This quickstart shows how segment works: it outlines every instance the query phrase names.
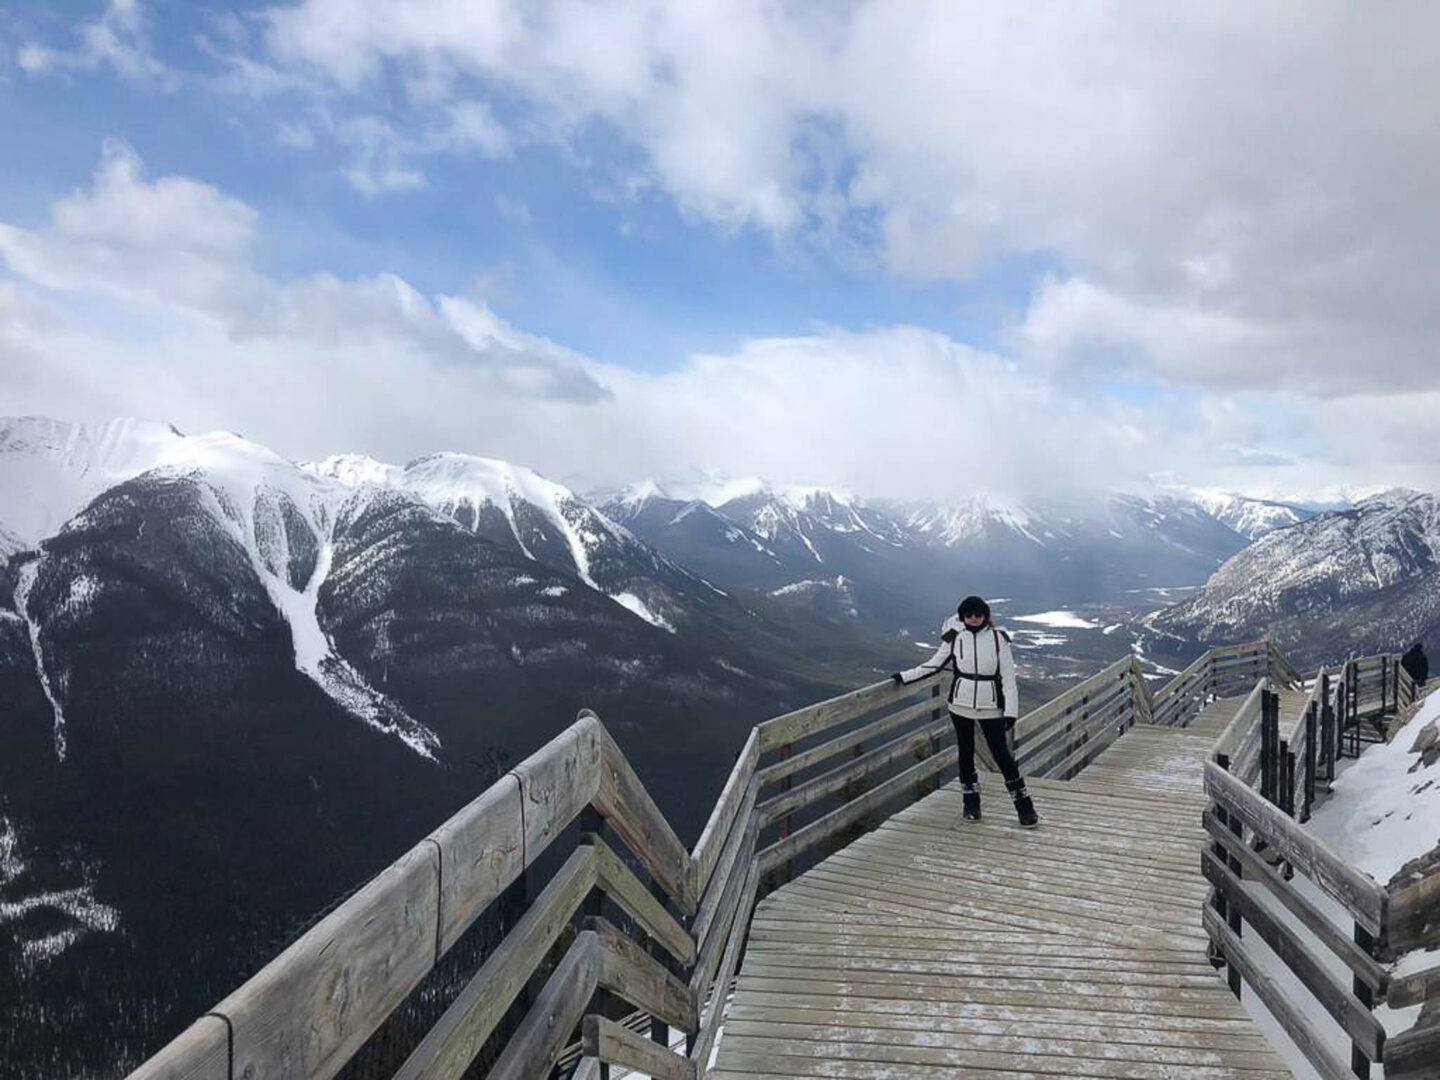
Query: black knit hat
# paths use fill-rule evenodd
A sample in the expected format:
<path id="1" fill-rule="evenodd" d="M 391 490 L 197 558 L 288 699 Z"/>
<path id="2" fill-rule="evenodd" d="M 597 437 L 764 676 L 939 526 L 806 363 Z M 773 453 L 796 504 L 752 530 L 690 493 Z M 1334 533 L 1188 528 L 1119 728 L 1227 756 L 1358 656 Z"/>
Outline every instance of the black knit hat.
<path id="1" fill-rule="evenodd" d="M 957 611 L 959 617 L 963 619 L 970 615 L 980 615 L 988 622 L 992 614 L 990 608 L 986 601 L 980 597 L 971 595 L 965 598 L 959 605 Z"/>

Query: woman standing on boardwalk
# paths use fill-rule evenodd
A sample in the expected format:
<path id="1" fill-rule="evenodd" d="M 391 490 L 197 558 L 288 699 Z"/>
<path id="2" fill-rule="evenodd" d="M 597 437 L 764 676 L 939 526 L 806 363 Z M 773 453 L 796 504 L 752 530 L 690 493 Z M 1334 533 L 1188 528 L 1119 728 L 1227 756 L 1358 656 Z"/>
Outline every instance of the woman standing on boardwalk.
<path id="1" fill-rule="evenodd" d="M 981 817 L 979 784 L 974 762 L 974 726 L 978 723 L 1013 800 L 1021 827 L 1036 828 L 1039 820 L 1007 741 L 1006 734 L 1019 714 L 1018 690 L 1009 635 L 992 624 L 989 605 L 980 597 L 970 596 L 959 604 L 956 616 L 947 619 L 941 630 L 941 644 L 932 658 L 919 666 L 891 675 L 897 683 L 909 683 L 949 668 L 954 672 L 947 701 L 959 749 L 958 768 L 963 794 L 963 821 L 978 822 Z"/>

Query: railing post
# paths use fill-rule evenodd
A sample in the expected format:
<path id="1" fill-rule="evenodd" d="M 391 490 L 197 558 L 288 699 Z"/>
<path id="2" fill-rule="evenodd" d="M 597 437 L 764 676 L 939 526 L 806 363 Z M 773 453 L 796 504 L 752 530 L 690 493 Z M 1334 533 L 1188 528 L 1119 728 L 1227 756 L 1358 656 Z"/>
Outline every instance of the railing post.
<path id="1" fill-rule="evenodd" d="M 605 832 L 605 818 L 592 806 L 586 806 L 577 817 L 580 835 L 592 834 L 603 841 Z M 603 889 L 597 884 L 590 892 L 581 907 L 580 914 L 584 917 L 603 917 L 605 897 Z M 596 988 L 586 1011 L 608 1018 L 611 1010 L 611 994 L 603 988 Z M 609 1080 L 610 1075 L 609 1064 L 603 1061 L 599 1063 L 599 1080 Z"/>
<path id="2" fill-rule="evenodd" d="M 1277 797 L 1276 804 L 1288 815 L 1294 817 L 1294 778 L 1295 756 L 1290 749 L 1288 740 L 1279 740 L 1276 759 L 1277 775 Z"/>
<path id="3" fill-rule="evenodd" d="M 1220 889 L 1213 891 L 1215 909 L 1238 939 L 1241 935 L 1243 923 L 1238 909 L 1230 905 Z M 1218 967 L 1221 962 L 1225 962 L 1227 967 L 1227 984 L 1238 1001 L 1242 998 L 1242 982 L 1239 970 L 1234 964 L 1227 962 L 1222 951 L 1211 942 L 1212 962 Z M 1212 800 L 1211 808 L 1217 822 L 1239 837 L 1243 834 L 1243 826 L 1238 818 L 1232 818 L 1230 814 Z M 1224 844 L 1217 840 L 1212 843 L 1212 851 L 1218 859 L 1224 860 L 1236 877 L 1242 876 L 1242 868 L 1238 859 L 1228 853 Z M 1215 759 L 1219 767 L 1229 772 L 1230 764 L 1228 755 L 1218 753 Z"/>
<path id="4" fill-rule="evenodd" d="M 1276 697 L 1267 689 L 1261 692 L 1261 796 L 1267 800 L 1278 805 L 1279 769 L 1278 713 Z"/>
<path id="5" fill-rule="evenodd" d="M 788 812 L 780 821 L 780 839 L 788 838 L 792 831 L 792 815 Z M 785 742 L 780 748 L 780 761 L 789 760 L 793 755 L 794 742 Z M 785 881 L 788 882 L 794 879 L 794 860 L 790 859 L 785 862 L 784 873 Z M 794 778 L 793 773 L 783 778 L 782 785 L 782 790 L 789 791 L 793 786 Z"/>
<path id="6" fill-rule="evenodd" d="M 1335 755 L 1334 736 L 1336 719 L 1334 706 L 1332 701 L 1330 677 L 1328 672 L 1321 672 L 1321 738 L 1324 750 L 1326 770 L 1325 778 L 1328 784 L 1335 779 Z"/>
<path id="7" fill-rule="evenodd" d="M 648 954 L 667 970 L 683 979 L 687 976 L 682 963 L 676 960 L 658 940 L 650 939 L 648 943 Z M 669 1025 L 664 1021 L 652 1016 L 650 1027 L 650 1036 L 652 1041 L 661 1046 L 669 1047 Z M 649 891 L 652 897 L 663 906 L 669 907 L 668 897 L 663 887 L 653 879 L 649 885 Z M 676 912 L 678 921 L 691 933 L 690 918 Z"/>
<path id="8" fill-rule="evenodd" d="M 1359 757 L 1359 667 L 1356 667 L 1355 661 L 1351 661 L 1345 668 L 1345 678 L 1350 698 L 1345 704 L 1345 722 L 1351 729 L 1351 757 Z"/>
<path id="9" fill-rule="evenodd" d="M 1305 717 L 1305 755 L 1303 797 L 1303 806 L 1300 819 L 1303 823 L 1309 820 L 1316 791 L 1316 777 L 1318 757 L 1317 737 L 1318 733 L 1317 703 L 1312 700 L 1307 709 Z"/>
<path id="10" fill-rule="evenodd" d="M 929 714 L 932 723 L 940 721 L 947 709 L 939 703 L 941 685 L 937 682 L 931 687 L 931 697 L 936 700 L 936 704 Z M 942 736 L 938 735 L 931 739 L 931 755 L 941 753 L 942 741 Z M 945 781 L 943 774 L 937 774 L 933 781 L 933 790 L 937 791 L 944 785 Z M 1013 735 L 1010 735 L 1012 754 L 1013 752 Z"/>
<path id="11" fill-rule="evenodd" d="M 1363 1049 L 1352 1041 L 1351 1068 L 1354 1075 L 1362 1080 L 1369 1080 L 1371 1061 Z M 1354 926 L 1353 940 L 1365 953 L 1373 958 L 1376 952 L 1376 943 L 1372 934 L 1357 922 Z M 1370 986 L 1356 975 L 1352 979 L 1352 989 L 1355 996 L 1366 1009 L 1373 1011 L 1373 994 Z"/>
<path id="12" fill-rule="evenodd" d="M 1344 740 L 1348 714 L 1348 686 L 1346 670 L 1342 668 L 1340 679 L 1335 695 L 1335 708 L 1336 712 L 1335 727 L 1335 757 L 1337 764 L 1339 759 L 1343 757 L 1345 752 Z M 1334 770 L 1330 779 L 1334 779 Z"/>
<path id="13" fill-rule="evenodd" d="M 1387 709 L 1387 690 L 1390 681 L 1389 658 L 1383 654 L 1380 658 L 1381 667 L 1380 676 L 1380 706 L 1379 712 L 1382 717 Z"/>

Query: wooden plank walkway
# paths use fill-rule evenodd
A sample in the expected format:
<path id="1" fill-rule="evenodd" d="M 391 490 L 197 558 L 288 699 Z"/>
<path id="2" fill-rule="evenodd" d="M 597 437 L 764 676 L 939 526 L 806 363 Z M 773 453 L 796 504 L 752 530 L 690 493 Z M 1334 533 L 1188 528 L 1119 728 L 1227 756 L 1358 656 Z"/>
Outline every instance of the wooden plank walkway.
<path id="1" fill-rule="evenodd" d="M 1020 830 L 997 778 L 987 776 L 983 824 L 961 825 L 959 787 L 953 783 L 900 813 L 766 898 L 758 907 L 715 1064 L 719 1077 L 829 1077 L 869 1080 L 972 1075 L 992 1080 L 1061 1076 L 1179 1080 L 1280 1080 L 1291 1075 L 1208 961 L 1200 914 L 1208 887 L 1199 872 L 1202 761 L 1241 699 L 1233 699 L 1224 721 L 1203 714 L 1190 729 L 1138 728 L 1127 732 L 1072 781 L 1029 781 L 1043 824 L 1035 831 Z"/>

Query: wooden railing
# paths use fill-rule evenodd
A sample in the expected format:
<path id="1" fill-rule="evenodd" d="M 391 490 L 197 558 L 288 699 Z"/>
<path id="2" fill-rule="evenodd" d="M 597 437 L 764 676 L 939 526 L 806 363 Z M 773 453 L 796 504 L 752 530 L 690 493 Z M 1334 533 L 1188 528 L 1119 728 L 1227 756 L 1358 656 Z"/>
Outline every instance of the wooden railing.
<path id="1" fill-rule="evenodd" d="M 556 945 L 573 932 L 572 919 L 597 891 L 605 895 L 681 965 L 698 966 L 695 938 L 680 920 L 697 912 L 700 896 L 691 859 L 596 716 L 586 714 L 401 857 L 132 1075 L 136 1077 L 321 1078 L 334 1077 L 478 917 L 586 810 L 624 844 L 666 902 L 662 902 L 599 836 L 586 837 L 395 1075 L 410 1078 L 459 1077 Z M 586 920 L 489 1072 L 494 1077 L 532 1077 L 547 1073 L 600 987 L 680 1027 L 696 1027 L 696 996 L 662 963 L 595 914 Z M 618 1051 L 605 1042 L 619 1061 L 633 1056 L 624 1039 Z M 613 1033 L 601 1022 L 594 1027 L 602 1042 Z"/>
<path id="2" fill-rule="evenodd" d="M 1285 664 L 1258 681 L 1216 743 L 1205 773 L 1205 789 L 1212 802 L 1202 819 L 1214 843 L 1202 856 L 1202 870 L 1212 887 L 1203 919 L 1218 961 L 1228 967 L 1229 984 L 1238 997 L 1247 984 L 1323 1078 L 1369 1077 L 1371 1063 L 1383 1062 L 1389 1080 L 1415 1080 L 1433 1075 L 1440 1054 L 1440 1027 L 1417 1028 L 1388 1040 L 1372 1009 L 1385 1000 L 1397 1009 L 1440 994 L 1440 968 L 1392 982 L 1380 957 L 1440 942 L 1440 874 L 1391 893 L 1301 827 L 1314 801 L 1318 778 L 1333 779 L 1345 732 L 1358 728 L 1361 717 L 1383 716 L 1414 700 L 1417 688 L 1390 655 L 1348 662 L 1334 673 L 1322 669 L 1303 679 Z M 1247 924 L 1352 1043 L 1349 1065 L 1333 1054 L 1311 1017 L 1317 1011 L 1298 1001 L 1272 976 L 1242 933 Z M 1277 672 L 1294 686 L 1309 683 L 1310 691 L 1302 707 L 1281 722 L 1279 693 L 1271 685 Z M 1295 873 L 1307 878 L 1352 924 L 1345 927 L 1293 883 Z M 1351 974 L 1349 985 L 1331 974 L 1336 958 Z M 1293 918 L 1284 919 L 1261 896 L 1266 895 Z"/>
<path id="3" fill-rule="evenodd" d="M 588 712 L 404 855 L 131 1075 L 140 1080 L 180 1078 L 325 1080 L 336 1075 L 404 1003 L 412 1005 L 422 981 L 512 886 L 553 865 L 548 881 L 479 967 L 388 1074 L 408 1080 L 461 1077 L 479 1059 L 498 1078 L 545 1077 L 568 1050 L 578 1078 L 603 1077 L 613 1063 L 669 1080 L 692 1080 L 703 1075 L 713 1049 L 755 904 L 764 892 L 936 787 L 956 764 L 941 677 L 901 686 L 888 680 L 768 720 L 752 730 L 693 850 L 685 849 L 598 718 Z M 1211 650 L 1155 693 L 1129 655 L 1020 718 L 1011 734 L 1017 759 L 1027 775 L 1071 778 L 1135 724 L 1184 725 L 1206 703 L 1243 685 L 1256 687 L 1226 734 L 1237 770 L 1216 784 L 1245 791 L 1261 762 L 1259 710 L 1270 685 L 1298 685 L 1299 678 L 1270 642 Z M 1227 806 L 1210 816 L 1226 825 L 1248 819 Z M 670 1029 L 684 1032 L 683 1053 L 669 1048 Z M 1363 677 L 1357 676 L 1357 701 L 1368 701 Z M 1272 834 L 1272 816 L 1256 817 Z"/>

